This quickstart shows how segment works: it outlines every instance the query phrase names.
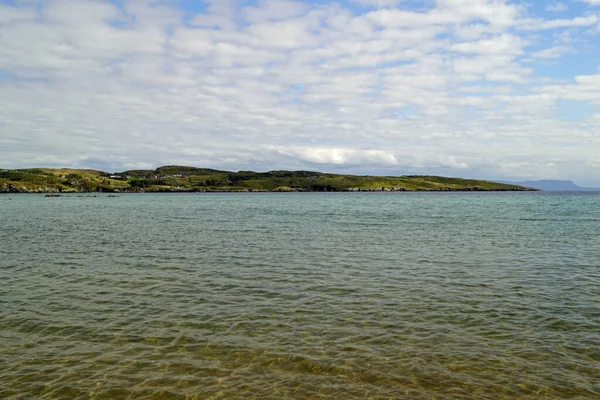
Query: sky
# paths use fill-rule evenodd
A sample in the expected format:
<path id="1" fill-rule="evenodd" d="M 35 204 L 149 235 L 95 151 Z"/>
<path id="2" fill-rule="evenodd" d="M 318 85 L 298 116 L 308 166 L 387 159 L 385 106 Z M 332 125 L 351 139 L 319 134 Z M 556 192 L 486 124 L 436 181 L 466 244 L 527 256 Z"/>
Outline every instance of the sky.
<path id="1" fill-rule="evenodd" d="M 232 170 L 300 169 L 342 173 L 398 175 L 427 174 L 486 179 L 530 180 L 535 179 L 570 179 L 581 185 L 600 187 L 600 0 L 528 1 L 496 0 L 245 0 L 0 0 L 0 168 L 47 167 L 95 168 L 111 172 L 176 164 Z"/>

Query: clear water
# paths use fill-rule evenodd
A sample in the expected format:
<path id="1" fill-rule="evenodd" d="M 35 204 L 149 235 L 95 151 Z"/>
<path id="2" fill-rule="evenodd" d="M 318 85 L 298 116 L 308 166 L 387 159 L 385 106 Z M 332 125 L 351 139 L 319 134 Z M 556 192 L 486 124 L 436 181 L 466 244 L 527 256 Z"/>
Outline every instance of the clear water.
<path id="1" fill-rule="evenodd" d="M 572 399 L 600 399 L 600 194 L 520 193 L 395 193 L 297 194 L 149 194 L 91 198 L 79 197 L 45 198 L 40 195 L 0 195 L 0 398 L 29 399 Z"/>

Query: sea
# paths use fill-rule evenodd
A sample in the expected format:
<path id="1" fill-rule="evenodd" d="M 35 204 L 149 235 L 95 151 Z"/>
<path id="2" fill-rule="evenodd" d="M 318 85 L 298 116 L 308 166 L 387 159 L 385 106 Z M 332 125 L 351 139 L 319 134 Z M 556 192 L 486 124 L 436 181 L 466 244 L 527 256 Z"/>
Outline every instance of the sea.
<path id="1" fill-rule="evenodd" d="M 465 193 L 236 193 L 80 195 L 7 194 L 0 196 L 0 399 L 556 399 L 600 399 L 600 193 L 500 192 Z"/>

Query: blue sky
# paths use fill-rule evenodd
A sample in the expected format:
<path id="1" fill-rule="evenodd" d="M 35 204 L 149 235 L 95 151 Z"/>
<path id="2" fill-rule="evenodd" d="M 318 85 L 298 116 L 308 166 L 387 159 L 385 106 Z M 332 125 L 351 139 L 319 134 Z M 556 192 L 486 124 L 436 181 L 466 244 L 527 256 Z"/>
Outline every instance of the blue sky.
<path id="1" fill-rule="evenodd" d="M 464 0 L 352 0 L 334 1 L 255 0 L 0 0 L 0 168 L 39 166 L 90 167 L 112 171 L 169 164 L 181 164 L 238 170 L 305 169 L 363 174 L 435 174 L 492 179 L 572 179 L 581 184 L 600 186 L 600 0 L 554 1 Z"/>

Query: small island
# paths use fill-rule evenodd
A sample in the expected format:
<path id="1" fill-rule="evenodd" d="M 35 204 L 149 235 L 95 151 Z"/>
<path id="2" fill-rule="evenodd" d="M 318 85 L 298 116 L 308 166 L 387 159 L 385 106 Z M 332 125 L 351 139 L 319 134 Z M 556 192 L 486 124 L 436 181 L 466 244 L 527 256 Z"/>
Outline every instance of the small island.
<path id="1" fill-rule="evenodd" d="M 183 166 L 163 166 L 153 170 L 131 170 L 112 173 L 96 170 L 59 168 L 0 169 L 0 193 L 88 193 L 105 192 L 109 193 L 146 192 L 392 192 L 415 191 L 532 191 L 536 189 L 513 184 L 506 184 L 480 180 L 415 175 L 403 176 L 368 176 L 326 173 L 310 171 L 286 171 L 282 170 L 265 172 L 241 171 L 236 172 L 212 169 Z"/>

